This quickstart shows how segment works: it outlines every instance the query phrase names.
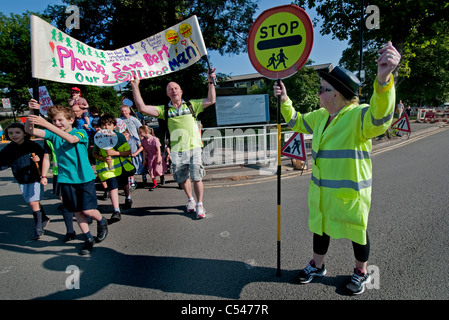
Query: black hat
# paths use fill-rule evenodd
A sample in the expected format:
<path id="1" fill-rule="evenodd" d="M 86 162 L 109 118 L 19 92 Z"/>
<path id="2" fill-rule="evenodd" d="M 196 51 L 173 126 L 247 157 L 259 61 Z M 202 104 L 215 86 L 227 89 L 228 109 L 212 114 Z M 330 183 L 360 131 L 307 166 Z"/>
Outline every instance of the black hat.
<path id="1" fill-rule="evenodd" d="M 329 83 L 335 89 L 342 94 L 345 98 L 350 99 L 355 96 L 358 96 L 358 89 L 360 88 L 361 84 L 360 80 L 351 72 L 342 67 L 336 66 L 330 73 L 324 72 L 319 73 L 320 77 Z"/>

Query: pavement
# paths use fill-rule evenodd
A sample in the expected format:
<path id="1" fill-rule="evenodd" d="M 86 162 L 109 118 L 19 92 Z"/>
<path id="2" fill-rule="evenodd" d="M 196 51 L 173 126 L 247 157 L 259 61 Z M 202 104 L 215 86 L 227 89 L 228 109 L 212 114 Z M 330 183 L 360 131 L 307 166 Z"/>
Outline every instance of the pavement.
<path id="1" fill-rule="evenodd" d="M 270 174 L 269 170 L 276 170 L 276 168 L 268 168 L 268 166 L 257 164 L 253 164 L 249 165 L 233 165 L 227 166 L 206 168 L 207 175 L 205 176 L 203 181 L 206 185 L 209 183 L 232 183 L 232 182 L 252 179 L 263 176 L 275 174 L 275 172 Z M 445 122 L 426 123 L 422 122 L 410 121 L 410 134 L 407 132 L 403 132 L 401 137 L 394 136 L 389 138 L 385 135 L 372 140 L 374 152 L 390 147 L 399 143 L 406 143 L 406 142 L 426 135 L 436 130 L 444 129 L 449 127 Z M 292 164 L 291 159 L 284 157 L 281 160 L 281 174 L 297 171 Z M 306 166 L 303 172 L 305 174 L 311 170 L 311 166 Z M 261 169 L 266 169 L 264 173 L 261 175 Z M 310 156 L 308 158 L 308 162 L 311 163 Z"/>

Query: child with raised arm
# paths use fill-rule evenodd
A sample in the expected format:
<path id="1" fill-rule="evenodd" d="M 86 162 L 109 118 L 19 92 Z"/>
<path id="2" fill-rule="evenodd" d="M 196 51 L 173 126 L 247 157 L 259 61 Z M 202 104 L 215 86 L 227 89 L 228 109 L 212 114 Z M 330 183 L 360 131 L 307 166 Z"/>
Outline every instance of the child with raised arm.
<path id="1" fill-rule="evenodd" d="M 63 106 L 52 106 L 48 111 L 47 115 L 51 119 L 52 123 L 48 122 L 44 118 L 30 114 L 27 119 L 25 129 L 27 133 L 34 136 L 43 138 L 52 142 L 58 162 L 58 181 L 61 185 L 61 191 L 63 202 L 63 206 L 69 211 L 74 212 L 79 226 L 86 239 L 81 250 L 81 255 L 90 254 L 93 248 L 94 239 L 90 232 L 87 220 L 88 216 L 97 221 L 97 236 L 96 241 L 100 242 L 104 240 L 108 233 L 107 221 L 100 213 L 97 209 L 97 199 L 95 185 L 95 176 L 88 159 L 87 147 L 88 145 L 88 137 L 86 131 L 82 129 L 75 129 L 71 126 L 76 118 L 72 110 Z M 39 109 L 39 105 L 36 100 L 32 99 L 29 103 L 29 109 Z M 45 129 L 36 129 L 35 124 L 44 128 Z"/>
<path id="2" fill-rule="evenodd" d="M 39 240 L 44 233 L 44 230 L 50 220 L 45 214 L 40 203 L 44 190 L 43 185 L 40 184 L 40 176 L 39 169 L 43 156 L 43 150 L 41 146 L 30 140 L 30 136 L 25 131 L 23 123 L 12 123 L 5 129 L 6 138 L 11 141 L 7 146 L 0 151 L 0 167 L 4 168 L 11 167 L 14 178 L 17 180 L 25 201 L 30 205 L 35 223 L 35 228 L 32 240 Z"/>

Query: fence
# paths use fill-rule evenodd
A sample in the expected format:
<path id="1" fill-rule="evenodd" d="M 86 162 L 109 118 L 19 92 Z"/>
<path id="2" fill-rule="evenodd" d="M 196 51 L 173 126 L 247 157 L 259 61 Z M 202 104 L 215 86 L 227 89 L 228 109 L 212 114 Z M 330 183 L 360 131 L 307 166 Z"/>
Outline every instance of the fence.
<path id="1" fill-rule="evenodd" d="M 436 109 L 432 109 L 429 108 L 425 109 L 419 109 L 418 111 L 417 120 L 421 122 L 448 122 L 449 116 L 449 109 Z"/>
<path id="2" fill-rule="evenodd" d="M 203 162 L 206 167 L 219 167 L 237 165 L 249 165 L 253 164 L 272 165 L 277 161 L 277 130 L 276 125 L 270 124 L 243 126 L 205 128 L 203 132 L 202 138 L 204 146 L 203 151 Z M 309 158 L 311 154 L 311 136 L 307 135 L 305 139 L 305 144 L 307 157 Z M 291 131 L 281 131 L 281 140 L 283 145 L 287 141 L 289 136 L 294 132 Z M 286 128 L 285 122 L 281 127 Z M 288 159 L 286 156 L 280 159 Z"/>

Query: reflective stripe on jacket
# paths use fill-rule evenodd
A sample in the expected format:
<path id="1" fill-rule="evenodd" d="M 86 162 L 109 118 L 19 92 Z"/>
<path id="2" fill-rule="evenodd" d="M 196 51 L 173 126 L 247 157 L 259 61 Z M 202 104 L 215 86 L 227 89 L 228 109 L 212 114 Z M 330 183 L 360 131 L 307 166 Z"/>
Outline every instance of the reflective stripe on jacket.
<path id="1" fill-rule="evenodd" d="M 108 168 L 108 163 L 105 161 L 100 161 L 96 158 L 96 171 L 101 181 L 104 181 L 113 177 L 119 177 L 122 173 L 122 164 L 126 171 L 130 171 L 134 169 L 134 166 L 132 165 L 130 157 L 125 158 L 125 157 L 116 156 L 112 156 L 112 168 Z M 130 147 L 128 143 L 124 143 L 119 147 L 114 150 L 121 152 L 130 150 Z M 104 149 L 99 149 L 99 153 L 103 158 L 109 157 Z"/>
<path id="2" fill-rule="evenodd" d="M 312 149 L 313 165 L 308 197 L 309 215 L 309 227 L 312 232 L 320 235 L 324 232 L 333 238 L 346 238 L 361 244 L 366 244 L 366 230 L 371 201 L 372 169 L 371 156 L 372 144 L 371 139 L 384 133 L 388 128 L 393 118 L 395 98 L 395 92 L 393 80 L 384 87 L 380 87 L 375 81 L 373 94 L 370 101 L 370 105 L 360 105 L 350 104 L 344 107 L 325 129 L 326 124 L 329 118 L 329 113 L 323 108 L 303 115 L 295 110 L 290 99 L 282 104 L 281 111 L 285 120 L 294 131 L 313 134 Z"/>

